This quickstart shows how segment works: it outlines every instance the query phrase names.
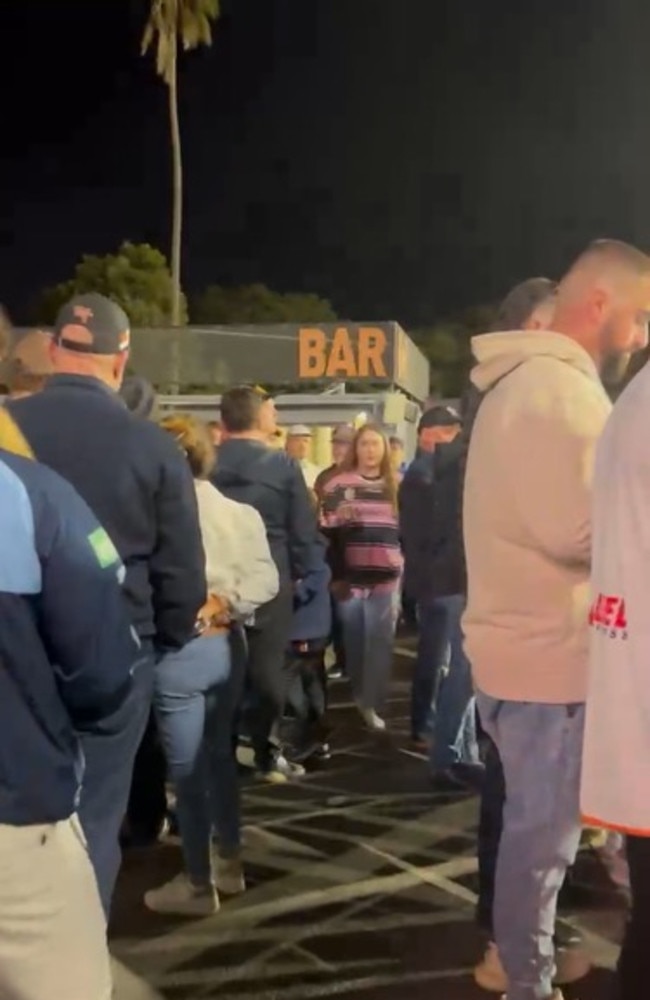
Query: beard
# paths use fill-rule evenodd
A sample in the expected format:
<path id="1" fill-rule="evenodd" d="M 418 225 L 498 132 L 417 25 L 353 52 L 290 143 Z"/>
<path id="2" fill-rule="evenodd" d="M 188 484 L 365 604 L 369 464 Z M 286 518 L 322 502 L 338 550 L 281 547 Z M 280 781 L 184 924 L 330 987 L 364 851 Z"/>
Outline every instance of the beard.
<path id="1" fill-rule="evenodd" d="M 630 366 L 630 362 L 632 355 L 629 351 L 624 353 L 612 353 L 606 354 L 602 357 L 600 367 L 600 376 L 604 386 L 607 390 L 619 388 L 625 380 Z"/>

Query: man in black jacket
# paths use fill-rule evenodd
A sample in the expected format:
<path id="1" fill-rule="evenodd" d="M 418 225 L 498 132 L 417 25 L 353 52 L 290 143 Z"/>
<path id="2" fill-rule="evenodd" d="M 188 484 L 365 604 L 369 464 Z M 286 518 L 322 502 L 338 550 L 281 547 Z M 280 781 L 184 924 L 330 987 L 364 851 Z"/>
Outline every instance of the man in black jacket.
<path id="1" fill-rule="evenodd" d="M 479 778 L 482 771 L 478 756 L 471 671 L 463 650 L 463 638 L 460 624 L 465 600 L 465 571 L 461 525 L 461 461 L 460 416 L 451 408 L 439 406 L 424 415 L 429 429 L 438 427 L 441 431 L 432 451 L 423 451 L 407 471 L 400 489 L 400 524 L 405 556 L 405 587 L 408 594 L 417 601 L 420 631 L 418 651 L 412 689 L 412 727 L 414 740 L 423 743 L 428 731 L 434 731 L 430 757 L 433 775 L 439 785 L 453 787 Z"/>
<path id="2" fill-rule="evenodd" d="M 134 626 L 142 643 L 131 696 L 114 718 L 105 721 L 101 741 L 90 734 L 82 739 L 87 771 L 79 810 L 107 914 L 119 865 L 118 835 L 128 799 L 134 758 L 151 709 L 154 658 L 167 650 L 181 648 L 192 636 L 198 611 L 205 600 L 205 570 L 194 486 L 184 457 L 160 428 L 131 414 L 118 395 L 128 356 L 130 336 L 128 318 L 117 305 L 99 294 L 79 295 L 61 309 L 55 325 L 52 358 L 55 372 L 40 393 L 9 404 L 10 413 L 37 459 L 55 470 L 74 486 L 107 531 L 125 566 L 124 592 Z"/>
<path id="3" fill-rule="evenodd" d="M 291 763 L 270 744 L 272 725 L 283 714 L 287 687 L 284 660 L 289 638 L 293 609 L 293 586 L 309 572 L 314 563 L 314 551 L 318 537 L 315 513 L 299 465 L 285 454 L 270 448 L 266 444 L 275 429 L 275 409 L 273 400 L 256 389 L 244 386 L 231 389 L 223 395 L 221 402 L 221 418 L 225 434 L 213 479 L 214 485 L 232 500 L 248 504 L 259 512 L 264 522 L 271 552 L 279 572 L 280 590 L 276 598 L 256 612 L 254 627 L 248 630 L 249 652 L 249 674 L 255 702 L 251 717 L 251 734 L 258 773 L 270 783 L 282 783 L 305 772 L 301 766 Z"/>

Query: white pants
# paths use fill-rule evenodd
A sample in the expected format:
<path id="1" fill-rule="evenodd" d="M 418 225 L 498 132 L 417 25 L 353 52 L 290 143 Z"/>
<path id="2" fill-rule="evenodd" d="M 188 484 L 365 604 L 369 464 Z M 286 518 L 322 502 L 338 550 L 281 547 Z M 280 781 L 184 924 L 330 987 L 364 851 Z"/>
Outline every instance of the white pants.
<path id="1" fill-rule="evenodd" d="M 56 824 L 22 827 L 0 826 L 0 1000 L 111 1000 L 112 987 L 105 920 L 79 820 L 75 816 Z"/>

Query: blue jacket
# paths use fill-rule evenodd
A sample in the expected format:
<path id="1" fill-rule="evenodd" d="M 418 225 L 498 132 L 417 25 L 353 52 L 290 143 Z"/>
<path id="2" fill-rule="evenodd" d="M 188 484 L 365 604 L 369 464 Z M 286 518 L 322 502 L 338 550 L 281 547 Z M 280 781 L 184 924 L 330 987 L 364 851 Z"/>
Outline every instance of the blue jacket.
<path id="1" fill-rule="evenodd" d="M 123 573 L 121 561 L 109 538 L 74 489 L 52 471 L 28 459 L 0 450 L 0 709 L 0 824 L 20 826 L 58 822 L 70 816 L 76 807 L 82 770 L 75 732 L 93 729 L 119 707 L 129 690 L 138 643 L 130 625 L 119 580 Z"/>
<path id="2" fill-rule="evenodd" d="M 126 568 L 125 593 L 135 627 L 142 638 L 153 639 L 159 650 L 182 648 L 193 633 L 197 612 L 206 599 L 204 555 L 198 520 L 195 490 L 187 462 L 168 434 L 154 424 L 131 414 L 119 396 L 93 377 L 57 375 L 50 378 L 41 393 L 9 403 L 7 408 L 27 441 L 35 458 L 53 469 L 73 485 L 111 537 Z"/>
<path id="3" fill-rule="evenodd" d="M 331 572 L 326 560 L 326 541 L 320 535 L 313 551 L 312 564 L 302 579 L 294 587 L 294 609 L 290 637 L 291 642 L 298 642 L 328 638 L 331 632 L 332 622 L 331 599 L 330 590 Z"/>

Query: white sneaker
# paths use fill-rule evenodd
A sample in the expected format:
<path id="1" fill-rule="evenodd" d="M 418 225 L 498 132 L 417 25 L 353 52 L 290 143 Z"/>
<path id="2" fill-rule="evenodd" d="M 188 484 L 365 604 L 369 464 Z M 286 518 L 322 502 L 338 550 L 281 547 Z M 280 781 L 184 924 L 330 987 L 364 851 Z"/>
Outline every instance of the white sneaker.
<path id="1" fill-rule="evenodd" d="M 271 784 L 284 784 L 290 781 L 303 777 L 306 773 L 305 768 L 301 765 L 287 760 L 282 753 L 278 753 L 266 770 L 258 770 L 257 774 L 260 779 Z"/>
<path id="2" fill-rule="evenodd" d="M 219 911 L 219 899 L 214 885 L 210 883 L 199 886 L 193 884 L 185 874 L 181 873 L 173 879 L 160 887 L 145 893 L 144 900 L 145 904 L 151 911 L 163 914 L 173 914 L 199 917 L 211 915 Z"/>
<path id="3" fill-rule="evenodd" d="M 215 879 L 218 892 L 226 896 L 238 895 L 242 893 L 246 890 L 246 886 L 243 866 L 240 857 L 236 856 L 228 858 L 221 858 L 217 853 L 213 857 L 213 865 L 215 873 Z"/>
<path id="4" fill-rule="evenodd" d="M 386 728 L 386 722 L 380 717 L 379 717 L 375 711 L 371 709 L 362 709 L 361 712 L 362 717 L 368 728 L 374 731 L 384 731 Z"/>
<path id="5" fill-rule="evenodd" d="M 488 992 L 505 993 L 508 987 L 508 978 L 501 962 L 497 947 L 494 942 L 490 942 L 482 960 L 474 969 L 474 977 L 476 984 Z M 576 982 L 585 977 L 590 971 L 591 963 L 588 955 L 584 949 L 577 947 L 557 947 L 556 952 L 556 969 L 555 982 L 564 985 Z M 550 1000 L 562 1000 L 562 993 L 557 991 Z"/>

